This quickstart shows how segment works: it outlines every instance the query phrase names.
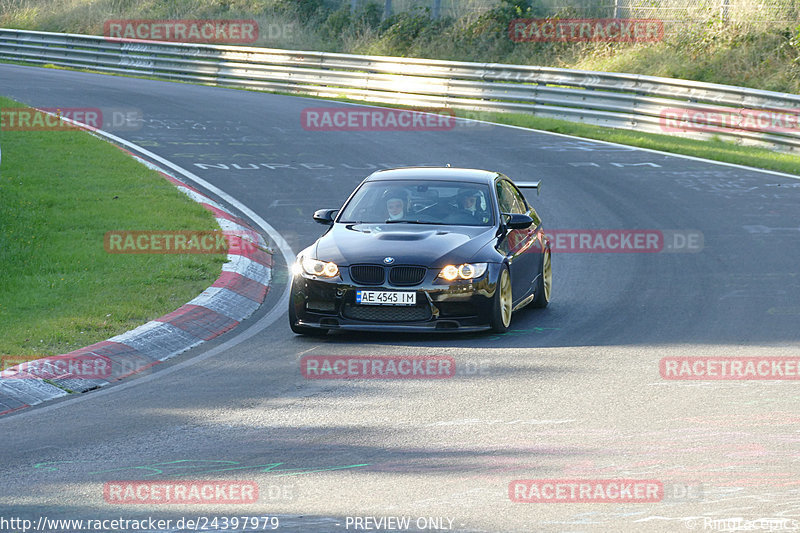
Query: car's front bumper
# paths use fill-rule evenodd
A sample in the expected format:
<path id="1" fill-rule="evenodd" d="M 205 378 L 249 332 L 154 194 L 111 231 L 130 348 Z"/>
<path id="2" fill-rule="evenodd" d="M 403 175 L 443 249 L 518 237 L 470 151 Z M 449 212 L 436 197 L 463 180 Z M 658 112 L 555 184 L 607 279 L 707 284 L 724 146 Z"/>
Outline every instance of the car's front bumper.
<path id="1" fill-rule="evenodd" d="M 493 301 L 500 265 L 490 263 L 486 273 L 477 280 L 464 280 L 448 282 L 435 278 L 438 271 L 430 270 L 421 284 L 409 287 L 397 286 L 386 283 L 379 285 L 361 285 L 353 282 L 346 267 L 334 280 L 309 276 L 304 273 L 295 275 L 292 282 L 291 301 L 298 326 L 327 329 L 374 331 L 478 331 L 490 328 Z M 412 291 L 416 293 L 416 304 L 412 306 L 365 305 L 356 303 L 356 293 L 358 289 L 388 291 Z"/>

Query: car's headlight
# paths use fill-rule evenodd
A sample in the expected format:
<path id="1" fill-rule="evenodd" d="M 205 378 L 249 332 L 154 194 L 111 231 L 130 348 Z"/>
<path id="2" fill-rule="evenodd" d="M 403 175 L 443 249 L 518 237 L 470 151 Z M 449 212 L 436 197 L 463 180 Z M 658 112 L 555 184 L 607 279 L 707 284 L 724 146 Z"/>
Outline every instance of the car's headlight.
<path id="1" fill-rule="evenodd" d="M 337 276 L 339 273 L 339 268 L 334 262 L 326 262 L 307 257 L 297 259 L 300 266 L 305 273 L 322 277 L 331 278 Z"/>
<path id="2" fill-rule="evenodd" d="M 467 263 L 459 265 L 446 265 L 439 273 L 438 277 L 448 281 L 453 281 L 457 279 L 473 279 L 478 278 L 486 272 L 487 267 L 487 263 Z"/>

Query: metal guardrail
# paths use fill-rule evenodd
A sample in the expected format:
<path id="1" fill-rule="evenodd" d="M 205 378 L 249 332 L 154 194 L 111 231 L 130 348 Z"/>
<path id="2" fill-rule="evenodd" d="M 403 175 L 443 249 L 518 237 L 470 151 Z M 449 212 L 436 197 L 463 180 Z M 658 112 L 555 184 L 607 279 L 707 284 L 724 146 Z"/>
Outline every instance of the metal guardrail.
<path id="1" fill-rule="evenodd" d="M 0 29 L 0 60 L 20 61 L 234 87 L 328 97 L 342 97 L 379 103 L 456 108 L 473 111 L 515 112 L 609 127 L 705 139 L 716 138 L 786 150 L 800 150 L 800 96 L 724 85 L 642 75 L 597 72 L 530 66 L 355 55 L 233 46 L 114 40 L 95 36 Z"/>

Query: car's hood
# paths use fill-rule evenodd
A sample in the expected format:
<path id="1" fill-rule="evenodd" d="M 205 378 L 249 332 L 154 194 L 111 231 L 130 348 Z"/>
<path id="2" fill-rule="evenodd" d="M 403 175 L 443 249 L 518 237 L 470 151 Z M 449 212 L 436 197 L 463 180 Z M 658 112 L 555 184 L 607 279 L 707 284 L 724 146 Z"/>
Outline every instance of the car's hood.
<path id="1" fill-rule="evenodd" d="M 414 264 L 432 267 L 440 267 L 450 263 L 466 262 L 471 260 L 475 254 L 495 236 L 495 228 L 482 226 L 447 226 L 404 224 L 346 224 L 336 223 L 329 232 L 318 240 L 315 252 L 316 258 L 326 261 L 332 261 L 342 266 L 361 263 L 383 264 L 384 258 L 391 257 L 395 259 L 394 264 Z"/>

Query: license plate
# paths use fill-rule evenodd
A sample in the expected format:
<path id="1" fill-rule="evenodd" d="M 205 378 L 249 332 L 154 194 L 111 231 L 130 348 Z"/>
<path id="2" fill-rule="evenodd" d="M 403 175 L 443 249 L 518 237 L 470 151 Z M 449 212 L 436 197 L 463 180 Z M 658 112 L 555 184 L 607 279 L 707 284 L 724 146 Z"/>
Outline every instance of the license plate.
<path id="1" fill-rule="evenodd" d="M 416 304 L 416 292 L 378 291 L 356 290 L 356 303 L 364 305 L 385 305 L 412 306 Z"/>

